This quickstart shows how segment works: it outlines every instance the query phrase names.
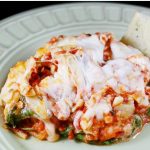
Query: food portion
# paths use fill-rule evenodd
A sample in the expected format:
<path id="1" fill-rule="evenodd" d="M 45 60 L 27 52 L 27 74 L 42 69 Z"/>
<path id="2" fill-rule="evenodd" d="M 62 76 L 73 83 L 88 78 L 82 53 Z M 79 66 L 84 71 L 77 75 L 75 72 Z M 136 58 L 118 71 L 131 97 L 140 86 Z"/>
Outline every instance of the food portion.
<path id="1" fill-rule="evenodd" d="M 6 127 L 19 136 L 25 139 L 32 135 L 41 140 L 56 141 L 63 138 L 73 139 L 84 142 L 94 144 L 110 144 L 122 141 L 125 141 L 138 134 L 142 129 L 145 124 L 150 122 L 150 89 L 149 85 L 150 79 L 150 59 L 142 54 L 139 50 L 129 46 L 127 46 L 120 42 L 115 40 L 110 33 L 96 33 L 94 34 L 82 34 L 78 36 L 62 36 L 54 37 L 44 46 L 38 49 L 35 56 L 30 57 L 26 62 L 18 62 L 15 66 L 10 69 L 6 82 L 1 91 L 0 98 L 1 105 L 4 109 L 4 117 Z"/>

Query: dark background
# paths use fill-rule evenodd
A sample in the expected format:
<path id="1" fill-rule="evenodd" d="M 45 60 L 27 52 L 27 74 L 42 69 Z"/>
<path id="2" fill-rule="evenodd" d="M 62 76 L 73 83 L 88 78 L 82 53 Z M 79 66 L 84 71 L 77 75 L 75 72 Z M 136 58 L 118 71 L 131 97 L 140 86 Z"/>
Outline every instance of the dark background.
<path id="1" fill-rule="evenodd" d="M 32 9 L 32 8 L 36 8 L 49 5 L 56 5 L 66 3 L 76 3 L 74 2 L 61 2 L 63 1 L 58 2 L 54 1 L 44 2 L 22 2 L 24 1 L 20 2 L 22 1 L 18 2 L 14 2 L 10 1 L 11 2 L 6 1 L 8 2 L 0 2 L 0 20 L 10 16 L 18 13 L 21 12 Z M 119 3 L 128 4 L 142 6 L 146 7 L 150 7 L 150 4 L 147 2 L 141 1 L 143 2 L 113 2 L 115 3 Z"/>

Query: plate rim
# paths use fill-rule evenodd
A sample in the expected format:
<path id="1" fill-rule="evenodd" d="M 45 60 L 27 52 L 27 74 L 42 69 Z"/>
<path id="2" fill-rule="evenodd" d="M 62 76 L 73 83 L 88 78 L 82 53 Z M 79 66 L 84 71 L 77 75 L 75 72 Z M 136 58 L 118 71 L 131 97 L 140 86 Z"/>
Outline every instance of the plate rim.
<path id="1" fill-rule="evenodd" d="M 14 14 L 5 18 L 0 20 L 0 29 L 1 27 L 1 26 L 8 23 L 12 21 L 12 19 L 16 19 L 22 17 L 20 16 L 25 17 L 27 14 L 28 16 L 31 12 L 35 13 L 36 11 L 40 11 L 48 9 L 55 9 L 55 7 L 62 7 L 70 5 L 80 5 L 82 3 L 82 4 L 85 3 L 86 5 L 93 4 L 94 4 L 111 5 L 109 4 L 114 5 L 116 5 L 121 7 L 126 6 L 132 7 L 135 8 L 135 7 L 141 9 L 149 10 L 149 8 L 148 7 L 140 6 L 132 4 L 125 4 L 117 2 L 113 3 L 114 2 L 100 2 L 102 1 L 96 2 L 85 2 L 81 1 L 83 2 L 76 2 L 67 3 L 67 2 L 63 4 L 56 4 L 44 6 L 39 7 L 23 11 L 16 14 Z"/>

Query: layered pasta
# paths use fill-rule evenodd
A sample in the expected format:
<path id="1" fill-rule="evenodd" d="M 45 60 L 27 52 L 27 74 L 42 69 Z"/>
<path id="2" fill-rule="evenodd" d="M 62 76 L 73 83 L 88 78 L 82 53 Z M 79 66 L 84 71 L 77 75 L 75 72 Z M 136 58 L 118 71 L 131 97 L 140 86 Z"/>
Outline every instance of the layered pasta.
<path id="1" fill-rule="evenodd" d="M 35 55 L 27 59 L 27 61 L 21 61 L 11 68 L 6 81 L 0 93 L 0 102 L 3 109 L 4 121 L 5 127 L 26 140 L 31 135 L 41 140 L 56 141 L 63 138 L 74 139 L 82 142 L 94 144 L 110 144 L 122 141 L 125 141 L 138 134 L 142 129 L 144 125 L 150 122 L 150 88 L 149 84 L 150 80 L 150 59 L 142 54 L 138 49 L 125 45 L 113 38 L 112 33 L 100 33 L 98 32 L 94 34 L 83 34 L 76 36 L 67 36 L 61 35 L 57 37 L 53 37 L 47 44 L 37 50 Z"/>

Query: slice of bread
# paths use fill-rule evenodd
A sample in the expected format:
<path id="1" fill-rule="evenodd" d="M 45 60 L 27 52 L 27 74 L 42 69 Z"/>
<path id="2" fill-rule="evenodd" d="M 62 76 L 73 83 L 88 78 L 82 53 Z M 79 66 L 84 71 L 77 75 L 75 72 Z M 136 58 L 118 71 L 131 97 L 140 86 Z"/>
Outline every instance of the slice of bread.
<path id="1" fill-rule="evenodd" d="M 126 44 L 129 45 L 130 45 L 140 50 L 141 50 L 141 52 L 150 57 L 150 17 L 140 13 L 136 13 L 131 22 L 128 28 L 128 30 L 122 38 L 121 41 Z"/>

